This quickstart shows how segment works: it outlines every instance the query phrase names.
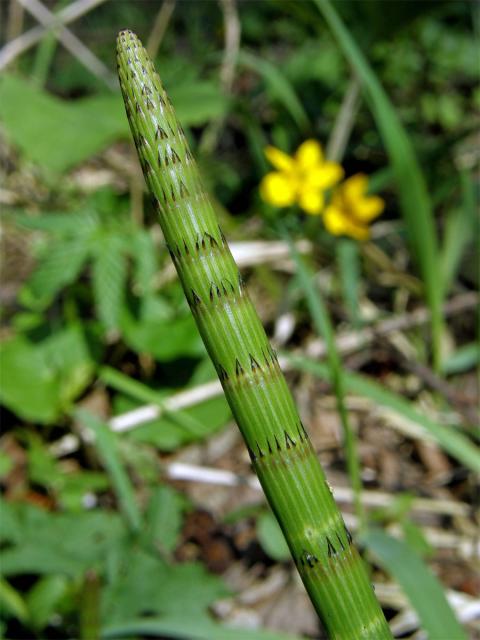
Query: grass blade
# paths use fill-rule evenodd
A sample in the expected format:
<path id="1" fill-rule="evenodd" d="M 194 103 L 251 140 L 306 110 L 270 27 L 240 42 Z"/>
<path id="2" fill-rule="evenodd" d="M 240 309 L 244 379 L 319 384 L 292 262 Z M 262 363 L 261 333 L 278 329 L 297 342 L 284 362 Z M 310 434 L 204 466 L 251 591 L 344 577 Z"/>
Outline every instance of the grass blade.
<path id="1" fill-rule="evenodd" d="M 328 310 L 318 289 L 313 283 L 311 271 L 306 267 L 291 238 L 288 234 L 286 238 L 289 244 L 291 254 L 296 266 L 298 282 L 303 290 L 317 333 L 322 336 L 326 343 L 329 369 L 343 431 L 348 471 L 354 494 L 355 509 L 361 526 L 365 525 L 365 512 L 361 500 L 361 494 L 362 486 L 357 443 L 356 437 L 351 427 L 345 402 L 345 384 L 343 367 L 336 347 L 334 331 Z"/>
<path id="2" fill-rule="evenodd" d="M 240 50 L 238 60 L 240 65 L 248 68 L 263 77 L 272 94 L 281 102 L 296 123 L 300 130 L 304 131 L 309 129 L 309 119 L 294 89 L 288 80 L 279 69 L 278 66 L 248 51 Z"/>
<path id="3" fill-rule="evenodd" d="M 141 515 L 136 500 L 134 490 L 127 473 L 120 459 L 117 449 L 117 442 L 115 434 L 100 420 L 91 413 L 83 409 L 77 409 L 74 416 L 85 425 L 95 435 L 95 446 L 109 474 L 122 511 L 128 523 L 132 530 L 139 531 L 141 524 Z"/>
<path id="4" fill-rule="evenodd" d="M 441 309 L 441 289 L 438 285 L 439 258 L 436 233 L 432 210 L 432 205 L 421 169 L 410 140 L 397 115 L 395 110 L 372 68 L 333 7 L 329 0 L 314 0 L 339 44 L 350 64 L 360 79 L 367 100 L 390 158 L 396 179 L 401 208 L 413 256 L 419 267 L 424 284 L 426 297 L 432 314 L 432 327 L 433 357 L 435 368 L 439 370 L 441 359 L 440 347 L 443 323 Z"/>
<path id="5" fill-rule="evenodd" d="M 456 618 L 445 596 L 442 586 L 418 554 L 407 544 L 390 536 L 379 529 L 372 529 L 362 538 L 367 547 L 382 567 L 392 575 L 402 588 L 418 615 L 423 628 L 427 633 L 430 640 L 468 640 L 466 635 Z"/>
<path id="6" fill-rule="evenodd" d="M 442 287 L 443 297 L 447 296 L 456 277 L 465 250 L 468 245 L 478 234 L 478 221 L 476 211 L 475 185 L 472 176 L 465 171 L 460 175 L 462 191 L 462 206 L 458 209 L 452 210 L 446 220 L 441 258 L 442 274 Z"/>
<path id="7" fill-rule="evenodd" d="M 406 400 L 400 396 L 384 388 L 379 384 L 362 375 L 344 371 L 344 376 L 346 388 L 350 393 L 367 397 L 376 404 L 392 410 L 423 428 L 448 453 L 476 473 L 480 473 L 480 451 L 470 440 L 453 428 L 439 424 L 421 413 Z M 294 368 L 310 372 L 324 380 L 331 381 L 331 375 L 327 366 L 305 356 L 287 355 Z"/>

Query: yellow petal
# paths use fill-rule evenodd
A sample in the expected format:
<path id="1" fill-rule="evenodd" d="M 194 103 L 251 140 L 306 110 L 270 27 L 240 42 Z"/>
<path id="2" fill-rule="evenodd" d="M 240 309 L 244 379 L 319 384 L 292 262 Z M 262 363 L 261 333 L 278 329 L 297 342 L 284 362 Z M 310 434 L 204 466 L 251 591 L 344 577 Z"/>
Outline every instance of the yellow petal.
<path id="1" fill-rule="evenodd" d="M 306 175 L 306 181 L 309 187 L 314 187 L 322 189 L 327 189 L 333 186 L 342 179 L 344 172 L 343 168 L 339 164 L 331 162 L 326 162 L 309 170 Z"/>
<path id="2" fill-rule="evenodd" d="M 334 206 L 332 205 L 327 207 L 323 216 L 323 220 L 326 228 L 331 234 L 336 235 L 341 235 L 345 232 L 346 224 L 345 226 L 346 219 L 343 214 L 341 210 Z"/>
<path id="3" fill-rule="evenodd" d="M 277 169 L 281 171 L 291 171 L 294 166 L 294 160 L 288 155 L 279 149 L 273 146 L 267 146 L 264 150 L 265 155 L 271 164 Z"/>
<path id="4" fill-rule="evenodd" d="M 289 178 L 285 173 L 273 172 L 266 175 L 262 180 L 260 184 L 260 194 L 263 200 L 268 203 L 278 207 L 283 207 L 291 205 L 295 202 L 296 188 L 295 182 Z"/>
<path id="5" fill-rule="evenodd" d="M 302 143 L 296 152 L 295 157 L 296 162 L 300 170 L 308 170 L 323 162 L 323 154 L 321 146 L 315 139 L 309 139 Z"/>
<path id="6" fill-rule="evenodd" d="M 350 218 L 346 216 L 342 210 L 334 206 L 330 205 L 326 210 L 323 218 L 326 229 L 333 235 L 346 235 L 360 241 L 368 239 L 369 235 L 369 230 L 367 226 L 357 223 Z"/>
<path id="7" fill-rule="evenodd" d="M 324 205 L 324 200 L 323 191 L 316 189 L 301 189 L 299 196 L 299 204 L 302 209 L 307 213 L 311 215 L 316 215 L 320 214 L 323 209 Z"/>
<path id="8" fill-rule="evenodd" d="M 377 196 L 368 196 L 370 197 L 365 197 L 353 205 L 353 216 L 360 222 L 366 223 L 370 222 L 382 213 L 385 205 L 383 199 Z"/>
<path id="9" fill-rule="evenodd" d="M 364 197 L 367 192 L 368 186 L 368 177 L 364 174 L 356 174 L 345 181 L 343 185 L 344 196 L 350 201 L 354 202 Z"/>

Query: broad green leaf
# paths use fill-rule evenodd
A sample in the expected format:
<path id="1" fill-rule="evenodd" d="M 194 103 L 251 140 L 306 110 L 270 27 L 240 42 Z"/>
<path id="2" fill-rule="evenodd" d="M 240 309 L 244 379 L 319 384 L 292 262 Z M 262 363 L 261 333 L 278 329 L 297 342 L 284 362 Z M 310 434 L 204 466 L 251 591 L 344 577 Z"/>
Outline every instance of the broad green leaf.
<path id="1" fill-rule="evenodd" d="M 190 314 L 167 320 L 162 312 L 158 316 L 154 311 L 138 319 L 133 316 L 129 310 L 124 309 L 121 320 L 121 328 L 122 334 L 128 346 L 138 353 L 147 353 L 161 361 L 169 361 L 182 356 L 199 357 L 206 353 L 194 321 Z"/>
<path id="2" fill-rule="evenodd" d="M 120 99 L 115 96 L 99 96 L 78 100 L 72 103 L 68 103 L 53 96 L 29 83 L 20 77 L 12 74 L 4 74 L 1 83 L 1 92 L 0 113 L 8 138 L 32 161 L 53 172 L 63 172 L 85 160 L 119 138 L 128 136 L 128 128 Z"/>
<path id="3" fill-rule="evenodd" d="M 224 114 L 228 106 L 228 99 L 221 91 L 219 86 L 213 83 L 205 81 L 195 81 L 170 87 L 169 94 L 172 102 L 175 106 L 175 110 L 180 121 L 186 126 L 198 126 L 212 119 L 218 118 Z"/>
<path id="4" fill-rule="evenodd" d="M 183 520 L 183 512 L 186 506 L 186 500 L 182 495 L 166 485 L 154 489 L 150 498 L 146 513 L 144 530 L 146 539 L 157 549 L 162 553 L 172 553 L 176 547 Z"/>
<path id="5" fill-rule="evenodd" d="M 52 213 L 44 212 L 40 215 L 30 215 L 22 212 L 14 211 L 11 217 L 14 223 L 21 227 L 38 231 L 50 232 L 54 235 L 64 236 L 79 235 L 87 235 L 98 227 L 100 220 L 97 212 L 90 208 L 86 208 L 78 211 L 71 211 L 67 213 Z"/>
<path id="6" fill-rule="evenodd" d="M 256 530 L 259 541 L 265 553 L 278 562 L 284 562 L 291 558 L 290 552 L 280 527 L 277 521 L 271 512 L 266 511 L 259 516 L 256 522 Z"/>
<path id="7" fill-rule="evenodd" d="M 98 316 L 107 329 L 118 329 L 123 305 L 127 276 L 127 259 L 125 253 L 124 238 L 116 234 L 110 234 L 104 233 L 96 243 L 95 254 L 92 269 L 92 279 L 95 304 Z"/>
<path id="8" fill-rule="evenodd" d="M 0 361 L 2 369 L 2 384 L 0 388 L 0 401 L 11 410 L 24 419 L 46 423 L 53 422 L 60 413 L 68 408 L 70 404 L 87 385 L 93 375 L 93 365 L 83 333 L 78 326 L 73 325 L 67 329 L 60 330 L 41 342 L 35 343 L 20 335 L 0 344 Z"/>
<path id="9" fill-rule="evenodd" d="M 209 605 L 215 600 L 226 595 L 227 591 L 220 578 L 209 574 L 202 565 L 196 563 L 176 564 L 168 564 L 157 554 L 149 553 L 137 547 L 133 547 L 121 561 L 116 574 L 112 576 L 102 595 L 102 605 L 103 619 L 108 620 L 109 624 L 117 624 L 147 613 L 161 615 L 177 615 L 193 620 L 204 613 Z"/>
<path id="10" fill-rule="evenodd" d="M 420 556 L 405 543 L 392 537 L 380 530 L 372 529 L 362 538 L 367 547 L 385 571 L 392 575 L 402 588 L 419 617 L 421 625 L 431 640 L 466 640 L 467 636 L 457 620 L 446 598 L 442 587 L 434 575 L 424 563 Z"/>
<path id="11" fill-rule="evenodd" d="M 401 209 L 413 255 L 419 266 L 432 316 L 432 331 L 434 359 L 436 366 L 440 367 L 440 343 L 442 328 L 441 289 L 438 285 L 438 271 L 440 267 L 435 226 L 430 198 L 422 171 L 411 142 L 396 113 L 394 108 L 372 68 L 329 0 L 314 0 L 350 64 L 357 74 L 387 150 L 395 174 Z"/>
<path id="12" fill-rule="evenodd" d="M 9 139 L 32 161 L 53 172 L 61 173 L 75 166 L 104 149 L 115 140 L 129 137 L 129 129 L 120 95 L 100 95 L 69 102 L 60 99 L 35 86 L 19 76 L 10 73 L 2 76 L 0 88 L 2 99 L 0 103 L 0 115 Z M 171 87 L 170 95 L 184 126 L 199 125 L 224 113 L 229 101 L 213 83 L 199 81 Z"/>
<path id="13" fill-rule="evenodd" d="M 70 586 L 70 582 L 66 577 L 57 574 L 41 577 L 27 593 L 26 601 L 32 626 L 38 629 L 44 628 L 47 624 L 52 616 L 56 611 L 60 601 L 66 594 Z"/>
<path id="14" fill-rule="evenodd" d="M 75 282 L 88 256 L 90 249 L 87 239 L 81 236 L 58 242 L 49 242 L 37 268 L 33 272 L 25 286 L 30 290 L 29 295 L 35 303 L 35 309 L 44 309 L 50 304 L 57 293 L 64 287 Z"/>
<path id="15" fill-rule="evenodd" d="M 133 249 L 132 253 L 135 261 L 135 267 L 133 276 L 134 286 L 134 292 L 138 295 L 144 296 L 152 291 L 155 276 L 159 270 L 158 259 L 158 251 L 154 243 L 153 238 L 151 233 L 144 229 L 139 229 L 132 239 L 133 245 Z"/>
<path id="16" fill-rule="evenodd" d="M 0 388 L 0 402 L 23 419 L 42 422 L 52 422 L 58 414 L 58 405 L 57 401 L 58 383 L 55 373 L 48 365 L 41 349 L 20 335 L 0 344 L 0 360 L 2 372 L 2 384 Z"/>
<path id="17" fill-rule="evenodd" d="M 77 578 L 90 568 L 99 566 L 104 562 L 107 552 L 122 541 L 127 533 L 119 516 L 115 512 L 103 511 L 91 511 L 72 514 L 47 512 L 27 503 L 10 503 L 1 501 L 2 525 L 0 529 L 0 541 L 9 543 L 2 551 L 2 572 L 4 576 L 30 574 L 60 574 Z"/>
<path id="18" fill-rule="evenodd" d="M 120 459 L 117 448 L 116 435 L 100 420 L 95 416 L 87 411 L 82 409 L 75 410 L 75 416 L 92 431 L 95 437 L 95 445 L 102 460 L 111 478 L 114 489 L 127 522 L 132 529 L 136 531 L 139 530 L 141 523 L 141 516 L 134 490 L 129 478 L 126 470 Z"/>

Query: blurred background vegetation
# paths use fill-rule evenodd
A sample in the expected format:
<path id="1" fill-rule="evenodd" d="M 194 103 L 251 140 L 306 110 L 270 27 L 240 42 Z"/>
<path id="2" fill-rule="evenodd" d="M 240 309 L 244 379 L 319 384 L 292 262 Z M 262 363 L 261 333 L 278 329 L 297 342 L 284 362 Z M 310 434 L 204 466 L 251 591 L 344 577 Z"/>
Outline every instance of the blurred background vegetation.
<path id="1" fill-rule="evenodd" d="M 0 481 L 3 489 L 1 526 L 0 631 L 5 638 L 171 638 L 265 640 L 324 637 L 286 553 L 284 541 L 251 478 L 247 456 L 175 276 L 133 149 L 115 74 L 115 37 L 120 28 L 131 28 L 147 44 L 191 144 L 227 236 L 269 334 L 285 359 L 290 385 L 350 528 L 358 529 L 332 380 L 342 377 L 352 428 L 357 435 L 366 518 L 357 535 L 372 566 L 372 581 L 397 637 L 479 638 L 478 521 L 474 498 L 479 463 L 476 310 L 478 304 L 479 8 L 474 2 L 290 1 L 217 1 L 5 0 L 1 3 L 0 95 L 1 209 L 1 419 Z M 319 218 L 262 203 L 257 186 L 269 168 L 263 149 L 270 143 L 290 154 L 307 138 L 316 139 L 351 175 L 364 172 L 387 206 L 364 244 L 328 235 Z M 299 252 L 292 252 L 278 228 L 287 225 Z"/>

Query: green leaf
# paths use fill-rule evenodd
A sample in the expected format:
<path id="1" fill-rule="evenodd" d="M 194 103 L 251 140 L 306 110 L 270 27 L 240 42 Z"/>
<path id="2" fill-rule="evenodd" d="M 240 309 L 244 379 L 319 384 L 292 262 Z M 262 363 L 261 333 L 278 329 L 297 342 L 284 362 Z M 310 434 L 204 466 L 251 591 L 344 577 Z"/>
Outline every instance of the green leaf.
<path id="1" fill-rule="evenodd" d="M 470 343 L 459 348 L 446 359 L 442 366 L 442 370 L 445 375 L 449 375 L 462 373 L 476 366 L 480 361 L 480 345 L 477 343 Z"/>
<path id="2" fill-rule="evenodd" d="M 26 622 L 28 619 L 28 609 L 22 596 L 9 582 L 0 577 L 0 614 L 4 617 L 14 617 L 22 622 Z"/>
<path id="3" fill-rule="evenodd" d="M 1 85 L 2 100 L 0 104 L 0 114 L 8 137 L 25 155 L 28 159 L 53 172 L 64 172 L 97 153 L 119 138 L 128 136 L 128 127 L 124 115 L 122 102 L 119 97 L 107 95 L 81 99 L 71 103 L 58 99 L 13 74 L 3 74 Z"/>
<path id="4" fill-rule="evenodd" d="M 360 272 L 358 243 L 346 238 L 340 238 L 336 244 L 337 252 L 337 261 L 339 269 L 344 303 L 349 315 L 349 318 L 355 328 L 359 328 L 361 324 L 359 305 Z"/>
<path id="5" fill-rule="evenodd" d="M 442 586 L 420 557 L 406 544 L 386 534 L 380 530 L 372 529 L 363 538 L 364 543 L 382 567 L 393 576 L 402 588 L 419 617 L 422 626 L 432 640 L 448 639 L 453 640 L 466 640 L 467 637 L 456 618 L 445 596 Z"/>
<path id="6" fill-rule="evenodd" d="M 441 259 L 442 263 L 443 295 L 448 295 L 459 269 L 466 247 L 474 240 L 478 226 L 475 187 L 472 176 L 465 172 L 461 176 L 461 180 L 463 200 L 462 206 L 449 212 L 446 218 Z"/>
<path id="7" fill-rule="evenodd" d="M 95 437 L 95 445 L 102 460 L 111 478 L 114 489 L 120 504 L 121 509 L 130 527 L 136 531 L 140 529 L 141 521 L 141 516 L 134 490 L 127 473 L 120 459 L 117 448 L 116 435 L 100 420 L 95 416 L 87 411 L 82 409 L 76 409 L 75 416 L 92 431 Z"/>
<path id="8" fill-rule="evenodd" d="M 210 120 L 220 117 L 225 113 L 229 103 L 228 99 L 221 91 L 219 86 L 213 83 L 205 81 L 194 81 L 170 87 L 169 93 L 173 106 L 174 104 L 177 116 L 184 126 L 196 126 L 201 125 Z"/>
<path id="9" fill-rule="evenodd" d="M 456 429 L 436 422 L 419 412 L 411 403 L 400 396 L 386 389 L 379 384 L 365 376 L 344 371 L 345 386 L 350 393 L 363 396 L 372 400 L 375 404 L 383 406 L 399 414 L 423 428 L 425 432 L 432 436 L 445 451 L 476 473 L 480 473 L 480 451 L 475 445 Z M 322 379 L 330 381 L 330 374 L 328 368 L 324 365 L 304 356 L 287 356 L 295 368 L 311 372 Z"/>
<path id="10" fill-rule="evenodd" d="M 173 412 L 151 421 L 128 432 L 127 437 L 133 441 L 151 444 L 163 451 L 174 451 L 185 444 L 208 437 L 224 426 L 231 416 L 231 412 L 227 402 L 222 395 L 205 401 L 193 407 L 182 410 L 181 414 L 194 421 L 196 425 L 203 425 L 202 433 L 198 430 L 194 431 L 178 419 L 178 414 Z M 123 408 L 128 407 L 124 403 Z"/>
<path id="11" fill-rule="evenodd" d="M 149 353 L 156 359 L 160 361 L 169 361 L 182 356 L 198 357 L 205 355 L 205 350 L 194 321 L 190 314 L 167 320 L 162 311 L 153 309 L 137 320 L 128 310 L 124 309 L 121 320 L 121 326 L 122 334 L 128 346 L 138 353 Z"/>
<path id="12" fill-rule="evenodd" d="M 120 317 L 123 305 L 127 275 L 127 261 L 125 253 L 124 238 L 117 234 L 105 233 L 101 237 L 97 244 L 92 270 L 92 279 L 95 304 L 98 316 L 107 329 L 117 329 L 120 322 Z"/>
<path id="13" fill-rule="evenodd" d="M 69 590 L 69 580 L 65 577 L 61 575 L 49 575 L 39 579 L 27 594 L 26 601 L 32 626 L 37 629 L 41 629 L 45 627 L 56 610 L 59 603 Z"/>
<path id="14" fill-rule="evenodd" d="M 421 168 L 410 140 L 397 115 L 393 106 L 366 58 L 335 10 L 329 0 L 314 0 L 326 21 L 348 61 L 357 74 L 387 150 L 396 178 L 400 204 L 413 255 L 419 266 L 432 316 L 432 330 L 434 361 L 437 369 L 440 365 L 440 343 L 443 323 L 441 304 L 441 289 L 438 285 L 438 271 L 440 267 L 436 232 L 432 210 L 432 205 Z"/>
<path id="15" fill-rule="evenodd" d="M 47 423 L 53 422 L 60 413 L 68 408 L 70 404 L 85 388 L 93 375 L 93 365 L 83 333 L 79 326 L 73 325 L 68 328 L 60 330 L 41 342 L 34 343 L 21 336 L 16 336 L 0 345 L 0 357 L 2 369 L 2 384 L 0 390 L 0 401 L 11 410 L 24 419 Z"/>
<path id="16" fill-rule="evenodd" d="M 186 500 L 182 495 L 165 485 L 157 488 L 153 491 L 147 508 L 145 528 L 145 535 L 149 542 L 162 552 L 170 553 L 174 551 L 182 525 L 183 517 L 183 512 L 186 506 Z"/>
<path id="17" fill-rule="evenodd" d="M 256 530 L 259 541 L 265 553 L 278 562 L 283 562 L 289 560 L 291 556 L 290 552 L 280 527 L 277 521 L 271 512 L 267 511 L 260 515 L 256 522 Z"/>
<path id="18" fill-rule="evenodd" d="M 264 79 L 270 92 L 285 108 L 288 111 L 300 130 L 307 130 L 309 127 L 309 119 L 294 89 L 288 80 L 279 69 L 278 65 L 272 63 L 250 52 L 243 50 L 239 53 L 239 63 L 256 73 L 260 74 Z"/>
<path id="19" fill-rule="evenodd" d="M 198 563 L 174 564 L 167 564 L 160 556 L 149 553 L 142 549 L 133 547 L 121 560 L 116 573 L 110 576 L 109 583 L 103 591 L 102 598 L 103 619 L 108 620 L 110 624 L 116 624 L 147 613 L 151 615 L 156 614 L 181 616 L 193 620 L 204 613 L 214 600 L 227 595 L 227 591 L 220 578 L 207 573 L 204 567 Z"/>
<path id="20" fill-rule="evenodd" d="M 10 503 L 1 501 L 2 525 L 0 529 L 0 541 L 10 543 L 2 549 L 2 572 L 5 576 L 28 574 L 59 574 L 79 578 L 88 569 L 102 564 L 109 550 L 116 547 L 125 537 L 126 531 L 118 514 L 111 511 L 94 511 L 71 514 L 59 513 L 50 513 L 26 503 Z"/>
<path id="21" fill-rule="evenodd" d="M 38 266 L 28 280 L 25 286 L 29 289 L 29 295 L 35 302 L 35 309 L 44 309 L 51 304 L 52 300 L 62 288 L 72 283 L 76 280 L 84 265 L 89 253 L 90 248 L 85 237 L 78 237 L 56 243 L 49 242 Z"/>
<path id="22" fill-rule="evenodd" d="M 160 618 L 148 618 L 126 621 L 120 624 L 110 624 L 103 629 L 101 637 L 106 640 L 125 637 L 148 636 L 163 636 L 171 638 L 194 640 L 301 640 L 298 636 L 271 631 L 227 627 L 223 625 L 217 624 L 205 616 L 198 616 L 194 619 L 189 619 L 184 616 L 168 616 Z"/>
<path id="23" fill-rule="evenodd" d="M 152 234 L 144 229 L 139 229 L 132 239 L 133 241 L 133 255 L 135 262 L 135 268 L 133 277 L 134 283 L 134 291 L 141 296 L 145 296 L 151 292 L 154 283 L 154 279 L 159 267 L 157 257 L 158 253 L 153 240 Z"/>

